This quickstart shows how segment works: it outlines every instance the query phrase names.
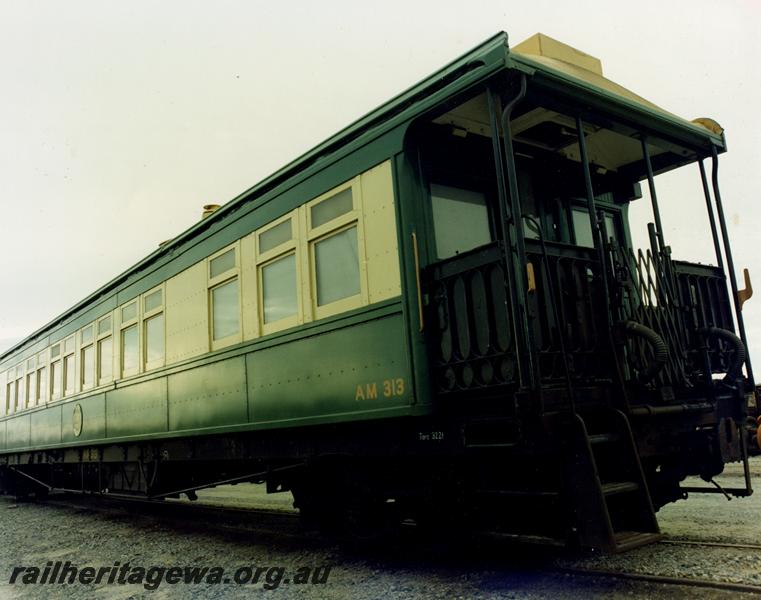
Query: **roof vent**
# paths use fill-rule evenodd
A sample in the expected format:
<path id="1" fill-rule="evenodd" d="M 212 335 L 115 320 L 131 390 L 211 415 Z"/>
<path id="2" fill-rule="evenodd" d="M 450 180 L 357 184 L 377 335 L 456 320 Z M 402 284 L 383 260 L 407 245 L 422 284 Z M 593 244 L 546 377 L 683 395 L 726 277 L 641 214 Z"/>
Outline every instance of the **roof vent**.
<path id="1" fill-rule="evenodd" d="M 594 73 L 602 77 L 602 65 L 599 59 L 541 33 L 537 33 L 517 45 L 512 47 L 511 51 L 529 55 L 539 56 L 564 62 Z"/>
<path id="2" fill-rule="evenodd" d="M 208 204 L 203 206 L 202 220 L 207 218 L 219 209 L 221 205 L 215 204 Z"/>

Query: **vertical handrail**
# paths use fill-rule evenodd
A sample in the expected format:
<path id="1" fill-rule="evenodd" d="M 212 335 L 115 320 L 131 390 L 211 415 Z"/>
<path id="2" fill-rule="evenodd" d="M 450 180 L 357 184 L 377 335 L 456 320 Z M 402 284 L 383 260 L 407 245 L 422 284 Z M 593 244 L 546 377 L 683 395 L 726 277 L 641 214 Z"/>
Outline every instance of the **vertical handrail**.
<path id="1" fill-rule="evenodd" d="M 698 162 L 704 194 L 712 235 L 717 262 L 717 266 L 723 270 L 724 266 L 721 252 L 716 223 L 713 210 L 711 197 L 704 164 L 702 158 Z"/>
<path id="2" fill-rule="evenodd" d="M 652 208 L 654 215 L 657 239 L 659 244 L 659 251 L 665 246 L 658 202 L 649 150 L 647 144 L 647 138 L 643 135 L 641 142 L 643 157 L 645 163 L 648 183 L 648 187 L 650 195 Z"/>
<path id="3" fill-rule="evenodd" d="M 712 145 L 712 180 L 713 190 L 726 259 L 732 291 L 732 296 L 740 337 L 747 350 L 748 346 L 744 322 L 738 296 L 738 289 L 731 249 L 719 187 L 718 178 L 718 153 L 715 145 Z M 747 355 L 745 362 L 748 377 L 751 388 L 755 385 L 750 357 Z"/>
<path id="4" fill-rule="evenodd" d="M 576 126 L 578 142 L 587 198 L 587 205 L 591 223 L 594 243 L 598 258 L 605 305 L 606 320 L 608 332 L 608 339 L 613 357 L 614 367 L 623 405 L 628 408 L 628 401 L 626 397 L 626 390 L 616 351 L 616 347 L 613 335 L 612 309 L 608 281 L 608 269 L 596 205 L 589 166 L 589 159 L 587 150 L 582 118 L 577 113 L 576 118 Z"/>
<path id="5" fill-rule="evenodd" d="M 536 350 L 531 330 L 528 325 L 528 319 L 526 290 L 527 286 L 525 241 L 522 225 L 519 194 L 510 120 L 513 109 L 526 96 L 527 82 L 525 74 L 520 74 L 520 90 L 504 107 L 501 117 L 505 163 L 507 177 L 510 214 L 509 219 L 515 231 L 515 250 L 508 248 L 514 258 L 513 265 L 517 262 L 516 277 L 521 277 L 517 282 L 519 303 L 516 308 L 522 336 L 527 352 L 526 358 L 530 387 L 539 394 L 539 411 L 544 413 L 543 399 L 541 395 L 541 378 L 538 361 L 535 355 Z"/>
<path id="6" fill-rule="evenodd" d="M 504 259 L 506 297 L 510 299 L 513 308 L 505 307 L 509 314 L 509 321 L 517 333 L 516 321 L 524 320 L 519 308 L 521 299 L 518 293 L 519 287 L 517 283 L 515 269 L 513 263 L 511 250 L 513 246 L 509 223 L 510 215 L 508 195 L 506 184 L 505 164 L 500 142 L 499 100 L 492 87 L 487 87 L 487 97 L 492 133 L 492 143 L 497 179 L 500 221 L 500 229 L 505 250 L 503 253 Z M 518 380 L 522 383 L 525 376 L 530 376 L 532 367 L 530 360 L 530 350 L 528 346 L 528 338 L 523 336 L 519 343 L 529 350 L 526 354 L 528 361 L 526 365 L 522 365 L 519 357 L 518 361 Z M 518 352 L 519 356 L 524 353 Z M 525 332 L 521 332 L 525 336 Z"/>

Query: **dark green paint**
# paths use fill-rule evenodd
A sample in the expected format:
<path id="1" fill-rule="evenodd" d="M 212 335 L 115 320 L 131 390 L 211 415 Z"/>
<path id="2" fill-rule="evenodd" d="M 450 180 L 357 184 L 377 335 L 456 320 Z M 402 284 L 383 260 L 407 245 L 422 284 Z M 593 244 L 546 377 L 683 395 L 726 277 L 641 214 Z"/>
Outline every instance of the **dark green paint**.
<path id="1" fill-rule="evenodd" d="M 64 443 L 79 442 L 102 439 L 106 438 L 106 393 L 100 393 L 95 395 L 69 402 L 62 405 L 62 438 Z M 82 430 L 80 436 L 74 436 L 73 415 L 75 404 L 81 404 L 83 417 Z"/>
<path id="2" fill-rule="evenodd" d="M 139 436 L 146 437 L 150 434 L 159 433 L 167 431 L 167 392 L 166 377 L 161 377 L 112 390 L 106 393 L 106 424 L 108 437 Z"/>
<path id="3" fill-rule="evenodd" d="M 7 433 L 6 440 L 8 449 L 23 448 L 30 446 L 30 432 L 31 414 L 25 413 L 10 418 L 7 422 Z"/>
<path id="4" fill-rule="evenodd" d="M 169 407 L 169 429 L 173 431 L 239 424 L 248 422 L 246 387 L 245 356 L 240 356 L 171 375 L 168 379 Z"/>
<path id="5" fill-rule="evenodd" d="M 405 343 L 401 317 L 396 316 L 370 321 L 360 326 L 337 330 L 307 338 L 296 344 L 278 346 L 247 355 L 249 401 L 252 421 L 259 423 L 294 422 L 310 417 L 362 412 L 412 403 L 408 358 L 403 350 Z M 387 398 L 383 396 L 383 381 L 401 378 L 405 380 L 405 394 Z M 355 400 L 357 386 L 375 383 L 378 399 Z"/>
<path id="6" fill-rule="evenodd" d="M 67 426 L 67 415 L 68 417 L 68 424 L 71 428 L 71 406 L 66 407 L 69 409 L 62 417 L 62 405 L 57 405 L 48 410 L 35 412 L 30 415 L 31 421 L 31 446 L 60 444 L 62 440 L 62 426 Z"/>
<path id="7" fill-rule="evenodd" d="M 3 439 L 0 449 L 11 450 L 46 448 L 128 440 L 150 440 L 158 434 L 164 437 L 218 433 L 397 416 L 416 413 L 411 385 L 409 359 L 405 349 L 404 322 L 396 301 L 342 318 L 331 318 L 331 326 L 317 324 L 292 332 L 284 332 L 244 346 L 136 378 L 112 390 L 51 403 L 24 414 L 6 418 L 0 425 L 9 429 L 8 446 Z M 383 381 L 401 379 L 405 381 L 404 393 L 383 397 Z M 376 384 L 378 399 L 355 400 L 357 385 Z M 82 405 L 83 427 L 80 437 L 74 436 L 73 413 L 77 404 Z M 30 419 L 35 434 L 29 441 Z"/>

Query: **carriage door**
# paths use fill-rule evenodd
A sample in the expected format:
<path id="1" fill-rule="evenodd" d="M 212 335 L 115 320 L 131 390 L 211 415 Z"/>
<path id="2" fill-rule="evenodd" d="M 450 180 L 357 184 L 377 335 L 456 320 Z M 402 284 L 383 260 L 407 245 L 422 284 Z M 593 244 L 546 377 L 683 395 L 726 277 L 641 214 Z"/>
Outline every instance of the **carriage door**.
<path id="1" fill-rule="evenodd" d="M 504 247 L 501 235 L 498 188 L 487 98 L 483 93 L 452 108 L 420 129 L 419 146 L 430 234 L 427 240 L 428 265 L 424 271 L 428 302 L 427 328 L 437 392 L 441 395 L 458 396 L 496 395 L 504 388 L 515 386 L 518 378 L 517 356 Z"/>

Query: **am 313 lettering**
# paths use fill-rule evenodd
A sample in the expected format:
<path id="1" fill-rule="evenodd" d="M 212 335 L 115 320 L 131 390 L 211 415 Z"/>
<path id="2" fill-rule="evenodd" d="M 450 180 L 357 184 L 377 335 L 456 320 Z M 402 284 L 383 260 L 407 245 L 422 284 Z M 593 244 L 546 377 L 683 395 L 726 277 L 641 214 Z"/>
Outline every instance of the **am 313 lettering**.
<path id="1" fill-rule="evenodd" d="M 405 378 L 393 378 L 384 380 L 357 384 L 355 391 L 355 401 L 376 400 L 380 397 L 387 398 L 400 397 L 405 394 L 406 386 Z"/>

